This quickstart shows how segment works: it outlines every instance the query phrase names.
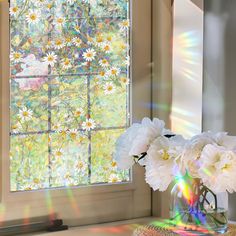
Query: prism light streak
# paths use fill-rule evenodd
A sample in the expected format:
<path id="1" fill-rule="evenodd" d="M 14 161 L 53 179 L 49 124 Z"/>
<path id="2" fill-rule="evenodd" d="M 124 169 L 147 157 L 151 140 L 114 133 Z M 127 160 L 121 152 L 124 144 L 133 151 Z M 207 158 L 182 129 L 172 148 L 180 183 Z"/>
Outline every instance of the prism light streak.
<path id="1" fill-rule="evenodd" d="M 2 226 L 4 221 L 6 210 L 6 208 L 4 204 L 0 204 L 0 226 Z"/>
<path id="2" fill-rule="evenodd" d="M 65 189 L 67 190 L 67 194 L 71 205 L 77 216 L 81 215 L 80 214 L 80 212 L 78 204 L 76 199 L 73 193 L 71 188 L 69 188 Z"/>
<path id="3" fill-rule="evenodd" d="M 213 234 L 213 231 L 210 230 L 200 226 L 194 227 L 195 226 L 190 226 L 185 224 L 180 221 L 164 220 L 162 221 L 155 221 L 150 224 L 158 229 L 162 230 L 163 228 L 163 232 L 172 232 L 177 233 L 183 236 L 196 236 L 196 233 L 203 233 L 209 235 L 209 234 Z M 176 227 L 177 225 L 178 227 L 178 228 Z"/>
<path id="4" fill-rule="evenodd" d="M 50 220 L 54 220 L 55 218 L 55 213 L 53 207 L 52 199 L 50 191 L 46 191 L 45 196 L 46 203 L 50 219 Z"/>

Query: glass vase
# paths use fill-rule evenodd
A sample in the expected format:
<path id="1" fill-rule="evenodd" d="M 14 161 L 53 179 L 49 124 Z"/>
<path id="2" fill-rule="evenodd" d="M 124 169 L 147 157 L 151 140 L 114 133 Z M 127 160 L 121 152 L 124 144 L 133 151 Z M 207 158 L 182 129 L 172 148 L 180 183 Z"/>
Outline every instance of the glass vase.
<path id="1" fill-rule="evenodd" d="M 187 231 L 195 235 L 202 235 L 218 233 L 221 234 L 225 233 L 227 231 L 228 223 L 227 213 L 228 209 L 228 197 L 227 193 L 216 194 L 208 188 L 202 184 L 200 180 L 192 178 L 187 175 L 186 176 L 178 178 L 171 192 L 171 203 L 170 210 L 171 222 L 174 226 L 180 230 Z"/>

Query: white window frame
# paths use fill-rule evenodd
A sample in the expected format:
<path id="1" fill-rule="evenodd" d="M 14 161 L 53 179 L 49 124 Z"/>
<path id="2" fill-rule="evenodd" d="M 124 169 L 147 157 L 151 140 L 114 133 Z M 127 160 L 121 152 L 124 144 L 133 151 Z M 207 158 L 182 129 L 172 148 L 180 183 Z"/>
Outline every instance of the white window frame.
<path id="1" fill-rule="evenodd" d="M 9 26 L 8 0 L 0 0 L 0 90 L 1 102 L 0 107 L 1 111 L 0 118 L 0 179 L 0 203 L 5 208 L 3 217 L 5 221 L 55 214 L 64 219 L 67 224 L 72 225 L 79 225 L 90 224 L 142 217 L 151 215 L 151 191 L 145 182 L 144 173 L 143 169 L 135 166 L 132 171 L 132 180 L 130 183 L 114 184 L 109 184 L 81 187 L 44 190 L 25 192 L 10 192 L 10 162 L 9 153 L 10 147 L 9 143 L 10 139 L 9 134 L 10 115 L 9 113 L 10 99 L 9 76 L 10 78 L 9 59 L 10 49 Z M 131 97 L 132 121 L 138 121 L 145 116 L 151 117 L 151 108 L 147 105 L 151 103 L 151 17 L 151 0 L 133 0 L 131 5 L 132 13 L 132 90 Z"/>

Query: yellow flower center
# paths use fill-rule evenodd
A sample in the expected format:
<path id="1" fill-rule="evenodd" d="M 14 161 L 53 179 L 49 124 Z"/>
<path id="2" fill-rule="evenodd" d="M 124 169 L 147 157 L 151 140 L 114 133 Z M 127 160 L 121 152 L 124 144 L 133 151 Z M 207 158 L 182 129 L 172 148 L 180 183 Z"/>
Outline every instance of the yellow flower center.
<path id="1" fill-rule="evenodd" d="M 76 111 L 76 116 L 81 116 L 81 111 Z"/>
<path id="2" fill-rule="evenodd" d="M 53 61 L 54 59 L 54 57 L 52 56 L 48 56 L 48 61 Z"/>
<path id="3" fill-rule="evenodd" d="M 41 181 L 37 178 L 34 178 L 33 182 L 36 184 L 39 184 L 40 182 Z"/>
<path id="4" fill-rule="evenodd" d="M 76 167 L 79 169 L 81 169 L 85 166 L 84 165 L 81 161 L 80 163 L 78 163 Z"/>
<path id="5" fill-rule="evenodd" d="M 117 70 L 113 69 L 112 68 L 111 73 L 112 75 L 116 75 L 117 74 Z"/>
<path id="6" fill-rule="evenodd" d="M 28 191 L 32 190 L 32 188 L 30 187 L 26 187 L 25 190 Z"/>
<path id="7" fill-rule="evenodd" d="M 12 128 L 13 130 L 18 128 L 17 125 L 12 125 Z"/>
<path id="8" fill-rule="evenodd" d="M 164 150 L 162 155 L 162 159 L 165 160 L 169 160 L 170 158 L 170 156 L 166 150 Z"/>
<path id="9" fill-rule="evenodd" d="M 55 155 L 56 153 L 56 156 L 61 157 L 62 156 L 62 152 L 60 151 L 56 151 Z"/>
<path id="10" fill-rule="evenodd" d="M 112 91 L 113 90 L 113 86 L 109 85 L 107 88 L 108 91 Z"/>
<path id="11" fill-rule="evenodd" d="M 69 179 L 71 177 L 70 174 L 66 174 L 65 177 L 65 179 Z"/>
<path id="12" fill-rule="evenodd" d="M 76 139 L 77 134 L 75 133 L 70 133 L 70 137 L 73 139 Z"/>
<path id="13" fill-rule="evenodd" d="M 62 45 L 62 41 L 59 39 L 57 40 L 56 40 L 55 44 L 58 46 Z"/>
<path id="14" fill-rule="evenodd" d="M 13 7 L 12 10 L 15 14 L 16 13 L 18 12 L 18 7 Z"/>
<path id="15" fill-rule="evenodd" d="M 31 14 L 30 17 L 31 20 L 34 21 L 38 18 L 37 17 L 36 14 Z"/>
<path id="16" fill-rule="evenodd" d="M 81 39 L 79 37 L 76 41 L 76 43 L 80 44 L 81 43 Z"/>
<path id="17" fill-rule="evenodd" d="M 126 49 L 126 45 L 125 44 L 121 44 L 120 47 L 122 50 Z"/>
<path id="18" fill-rule="evenodd" d="M 64 63 L 67 67 L 70 63 L 69 59 L 65 59 Z"/>
<path id="19" fill-rule="evenodd" d="M 102 43 L 103 42 L 103 38 L 102 37 L 98 37 L 100 38 L 97 38 L 96 42 L 97 40 L 97 43 Z"/>
<path id="20" fill-rule="evenodd" d="M 226 164 L 222 167 L 222 171 L 226 171 L 230 169 L 231 167 L 231 165 L 230 164 Z"/>
<path id="21" fill-rule="evenodd" d="M 69 43 L 71 42 L 71 37 L 66 37 L 66 42 Z"/>
<path id="22" fill-rule="evenodd" d="M 123 77 L 120 79 L 123 83 L 127 83 L 128 79 L 127 81 L 127 78 Z"/>
<path id="23" fill-rule="evenodd" d="M 101 76 L 104 76 L 105 74 L 104 70 L 103 72 L 102 70 L 100 73 Z"/>
<path id="24" fill-rule="evenodd" d="M 129 26 L 129 22 L 128 21 L 124 21 L 123 24 L 124 27 L 128 27 Z"/>
<path id="25" fill-rule="evenodd" d="M 47 8 L 50 9 L 51 9 L 53 5 L 51 4 L 47 4 Z"/>
<path id="26" fill-rule="evenodd" d="M 87 124 L 86 122 L 87 127 L 91 128 L 92 127 L 92 123 L 88 121 Z"/>
<path id="27" fill-rule="evenodd" d="M 28 111 L 23 111 L 22 114 L 24 117 L 30 116 L 29 115 Z"/>
<path id="28" fill-rule="evenodd" d="M 108 41 L 112 41 L 112 37 L 110 36 L 108 36 L 107 39 Z"/>
<path id="29" fill-rule="evenodd" d="M 64 18 L 58 18 L 57 21 L 57 23 L 62 24 L 64 20 L 62 19 Z"/>
<path id="30" fill-rule="evenodd" d="M 87 57 L 90 58 L 94 55 L 91 53 L 87 53 Z"/>
<path id="31" fill-rule="evenodd" d="M 107 44 L 104 48 L 105 51 L 109 51 L 110 50 L 110 46 L 108 45 Z"/>
<path id="32" fill-rule="evenodd" d="M 111 167 L 116 167 L 117 165 L 117 163 L 113 161 L 111 165 L 113 166 Z"/>
<path id="33" fill-rule="evenodd" d="M 16 53 L 13 55 L 14 59 L 20 59 L 21 55 L 20 53 Z"/>
<path id="34" fill-rule="evenodd" d="M 119 180 L 115 177 L 113 177 L 111 181 L 113 183 L 119 182 L 117 181 Z"/>

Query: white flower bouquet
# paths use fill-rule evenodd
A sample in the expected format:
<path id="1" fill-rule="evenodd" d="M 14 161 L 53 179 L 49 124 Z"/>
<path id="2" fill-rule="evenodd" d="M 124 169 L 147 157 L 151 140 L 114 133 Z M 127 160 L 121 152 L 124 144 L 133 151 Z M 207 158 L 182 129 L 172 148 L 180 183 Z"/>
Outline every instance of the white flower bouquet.
<path id="1" fill-rule="evenodd" d="M 207 221 L 208 226 L 211 224 L 216 232 L 223 232 L 226 228 L 227 220 L 224 214 L 218 212 L 219 208 L 216 195 L 223 192 L 232 192 L 236 191 L 236 137 L 228 135 L 224 132 L 215 133 L 211 132 L 207 132 L 194 136 L 189 140 L 185 139 L 180 135 L 173 134 L 170 130 L 165 129 L 165 123 L 155 117 L 152 121 L 148 118 L 144 118 L 140 124 L 134 124 L 129 128 L 118 139 L 114 156 L 118 166 L 121 169 L 127 169 L 131 168 L 133 164 L 137 163 L 144 167 L 146 171 L 146 181 L 154 190 L 165 191 L 172 182 L 176 182 L 178 187 L 172 189 L 176 192 L 176 188 L 180 189 L 177 198 L 181 198 L 185 194 L 184 199 L 177 207 L 178 210 L 173 213 L 173 218 L 181 218 L 185 223 L 191 219 L 191 222 L 197 221 L 202 223 Z M 209 209 L 213 210 L 214 214 L 211 212 L 209 217 Z M 180 200 L 174 198 L 175 204 Z M 180 208 L 184 208 L 181 213 Z M 202 217 L 208 215 L 208 218 Z"/>
<path id="2" fill-rule="evenodd" d="M 215 133 L 211 132 L 205 132 L 195 136 L 189 140 L 184 139 L 181 135 L 175 135 L 169 130 L 165 129 L 165 122 L 154 117 L 153 121 L 148 118 L 144 118 L 141 123 L 137 123 L 128 128 L 125 133 L 121 135 L 117 141 L 114 157 L 120 169 L 127 169 L 131 168 L 133 164 L 138 163 L 146 168 L 146 182 L 155 190 L 165 191 L 173 180 L 180 175 L 185 175 L 187 171 L 190 176 L 201 180 L 203 184 L 212 190 L 216 193 L 227 191 L 231 193 L 236 191 L 236 137 L 228 135 L 224 132 Z"/>

